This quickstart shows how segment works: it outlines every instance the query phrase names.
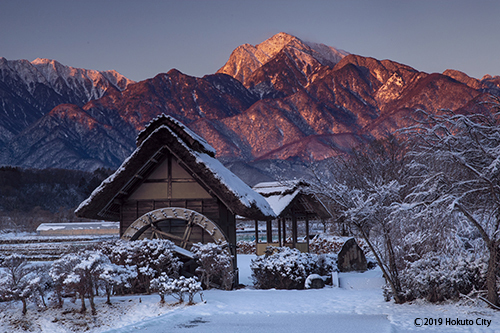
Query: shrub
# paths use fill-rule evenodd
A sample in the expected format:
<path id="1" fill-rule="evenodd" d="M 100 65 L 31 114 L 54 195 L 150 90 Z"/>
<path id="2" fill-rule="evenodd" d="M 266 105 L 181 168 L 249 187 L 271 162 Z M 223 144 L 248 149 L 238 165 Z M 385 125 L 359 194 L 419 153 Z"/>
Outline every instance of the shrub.
<path id="1" fill-rule="evenodd" d="M 143 239 L 145 240 L 127 241 L 119 240 L 119 241 L 103 243 L 101 247 L 103 252 L 108 255 L 112 263 L 124 266 L 134 267 L 136 271 L 137 275 L 131 282 L 131 287 L 130 291 L 136 293 L 144 292 L 149 293 L 150 281 L 164 273 L 174 278 L 179 276 L 179 271 L 182 266 L 182 262 L 174 255 L 174 243 L 168 240 L 153 239 L 155 240 Z"/>
<path id="2" fill-rule="evenodd" d="M 54 268 L 64 267 L 68 270 L 62 272 L 63 279 L 62 282 L 64 289 L 75 292 L 79 295 L 82 304 L 81 309 L 82 313 L 86 311 L 85 301 L 85 297 L 89 298 L 92 314 L 96 314 L 96 309 L 94 299 L 101 278 L 100 276 L 103 272 L 106 266 L 110 264 L 109 258 L 100 251 L 86 251 L 75 254 L 68 254 L 53 263 Z M 61 276 L 57 274 L 53 274 L 54 280 L 58 284 L 61 280 Z M 55 268 L 52 272 L 56 270 Z"/>
<path id="3" fill-rule="evenodd" d="M 212 243 L 204 244 L 198 243 L 193 245 L 191 250 L 194 254 L 199 266 L 196 270 L 201 276 L 201 280 L 206 288 L 217 287 L 227 290 L 231 289 L 233 283 L 234 277 L 232 256 L 231 256 L 226 248 Z"/>
<path id="4" fill-rule="evenodd" d="M 475 290 L 483 289 L 485 284 L 487 263 L 483 260 L 460 256 L 455 258 L 445 256 L 441 256 L 435 253 L 428 253 L 422 258 L 409 264 L 407 268 L 402 271 L 402 283 L 408 299 L 420 298 L 424 298 L 431 302 L 439 302 L 448 299 L 457 299 L 461 293 L 466 295 Z"/>
<path id="5" fill-rule="evenodd" d="M 38 276 L 37 271 L 29 267 L 25 256 L 17 254 L 13 254 L 2 258 L 0 263 L 0 267 L 3 267 L 3 271 L 0 270 L 0 299 L 7 301 L 14 300 L 20 300 L 22 303 L 22 315 L 26 314 L 27 310 L 27 302 L 29 298 L 35 300 L 40 294 L 42 277 Z"/>
<path id="6" fill-rule="evenodd" d="M 285 247 L 279 248 L 268 247 L 266 255 L 258 257 L 251 261 L 252 277 L 257 288 L 266 289 L 274 288 L 281 289 L 303 289 L 306 278 L 311 274 L 325 275 L 330 273 L 336 269 L 336 256 L 331 254 L 318 255 L 307 253 L 302 253 L 298 250 Z"/>

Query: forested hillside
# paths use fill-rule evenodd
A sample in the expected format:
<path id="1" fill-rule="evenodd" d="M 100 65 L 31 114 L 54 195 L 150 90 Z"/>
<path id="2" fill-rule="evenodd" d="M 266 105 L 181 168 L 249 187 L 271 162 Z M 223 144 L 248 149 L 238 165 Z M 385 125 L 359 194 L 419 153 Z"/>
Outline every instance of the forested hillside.
<path id="1" fill-rule="evenodd" d="M 2 230 L 9 229 L 21 229 L 32 230 L 40 223 L 62 221 L 75 219 L 73 211 L 92 191 L 96 187 L 110 174 L 112 170 L 106 169 L 98 169 L 93 172 L 57 169 L 24 169 L 16 167 L 0 167 L 0 225 Z"/>

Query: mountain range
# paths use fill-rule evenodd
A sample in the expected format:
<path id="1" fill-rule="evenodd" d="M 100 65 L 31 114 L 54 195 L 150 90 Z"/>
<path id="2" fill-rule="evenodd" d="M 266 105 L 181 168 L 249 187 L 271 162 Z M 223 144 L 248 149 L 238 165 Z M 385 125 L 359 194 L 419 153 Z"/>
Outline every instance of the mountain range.
<path id="1" fill-rule="evenodd" d="M 257 168 L 263 175 L 272 161 L 281 164 L 321 160 L 345 151 L 364 141 L 383 137 L 408 123 L 410 114 L 417 108 L 432 112 L 439 109 L 472 110 L 489 94 L 500 95 L 500 77 L 486 76 L 479 80 L 455 70 L 429 74 L 400 63 L 355 55 L 323 44 L 306 42 L 287 33 L 280 33 L 257 45 L 244 44 L 234 50 L 226 63 L 216 73 L 199 78 L 186 75 L 174 69 L 143 81 L 134 82 L 114 71 L 103 72 L 67 67 L 53 60 L 39 59 L 33 61 L 0 59 L 0 164 L 36 168 L 59 168 L 93 170 L 100 167 L 115 168 L 135 149 L 137 133 L 161 113 L 172 115 L 203 137 L 217 150 L 217 157 L 227 165 L 244 173 Z"/>

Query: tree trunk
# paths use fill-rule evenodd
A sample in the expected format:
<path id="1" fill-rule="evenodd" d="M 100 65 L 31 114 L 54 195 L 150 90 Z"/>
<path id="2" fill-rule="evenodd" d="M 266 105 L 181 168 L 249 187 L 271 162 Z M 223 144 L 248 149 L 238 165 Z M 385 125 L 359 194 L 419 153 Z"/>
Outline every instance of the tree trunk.
<path id="1" fill-rule="evenodd" d="M 390 236 L 389 236 L 387 231 L 385 231 L 385 235 L 386 247 L 388 253 L 389 263 L 389 270 L 396 290 L 400 293 L 402 293 L 402 290 L 395 258 L 394 250 L 392 246 L 392 242 Z"/>
<path id="2" fill-rule="evenodd" d="M 42 302 L 43 306 L 46 307 L 47 307 L 46 302 L 44 298 L 43 292 L 42 294 L 41 292 L 41 297 L 40 295 Z"/>
<path id="3" fill-rule="evenodd" d="M 493 240 L 488 243 L 489 255 L 489 259 L 488 263 L 486 283 L 487 289 L 487 300 L 492 304 L 496 306 L 500 305 L 497 290 L 497 266 L 498 244 Z"/>
<path id="4" fill-rule="evenodd" d="M 376 259 L 378 264 L 382 271 L 384 277 L 389 284 L 395 301 L 397 304 L 401 304 L 405 302 L 401 289 L 400 285 L 395 285 L 391 275 L 386 270 L 380 257 L 371 243 L 367 235 L 361 227 L 357 226 L 357 227 L 361 232 L 363 238 L 367 243 L 367 244 L 374 255 Z M 399 279 L 398 282 L 399 284 Z"/>
<path id="5" fill-rule="evenodd" d="M 56 288 L 57 306 L 58 308 L 62 308 L 64 303 L 64 301 L 62 295 L 62 287 L 58 287 Z"/>
<path id="6" fill-rule="evenodd" d="M 93 291 L 89 296 L 89 301 L 91 309 L 92 315 L 96 315 L 96 309 L 94 301 L 94 296 Z"/>
<path id="7" fill-rule="evenodd" d="M 106 291 L 107 299 L 106 304 L 111 305 L 111 301 L 110 298 L 112 290 L 112 287 L 108 285 L 107 285 L 105 289 Z"/>
<path id="8" fill-rule="evenodd" d="M 23 298 L 25 297 L 21 298 L 22 304 L 23 305 L 22 310 L 22 314 L 25 315 L 26 315 L 27 311 L 27 302 L 25 298 Z"/>
<path id="9" fill-rule="evenodd" d="M 86 308 L 84 294 L 82 293 L 80 293 L 81 304 L 81 308 L 80 312 L 83 313 L 87 312 L 86 311 Z"/>
<path id="10" fill-rule="evenodd" d="M 88 296 L 91 309 L 92 316 L 96 314 L 96 310 L 94 300 L 94 290 L 92 285 L 90 285 Z"/>

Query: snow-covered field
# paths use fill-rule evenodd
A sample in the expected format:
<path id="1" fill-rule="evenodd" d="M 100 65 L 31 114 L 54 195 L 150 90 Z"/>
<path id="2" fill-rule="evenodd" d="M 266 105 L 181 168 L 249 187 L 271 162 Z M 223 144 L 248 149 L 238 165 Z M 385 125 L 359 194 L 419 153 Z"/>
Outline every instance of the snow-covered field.
<path id="1" fill-rule="evenodd" d="M 376 269 L 362 273 L 340 273 L 340 288 L 327 287 L 319 290 L 256 290 L 251 287 L 232 291 L 208 290 L 203 293 L 204 301 L 192 306 L 159 305 L 159 295 L 118 297 L 112 298 L 113 305 L 107 306 L 103 297 L 97 300 L 98 316 L 78 314 L 79 300 L 74 304 L 67 300 L 63 310 L 49 309 L 38 312 L 32 304 L 25 318 L 20 314 L 20 303 L 13 309 L 8 309 L 6 304 L 0 303 L 0 332 L 15 332 L 8 323 L 16 323 L 18 332 L 68 332 L 72 331 L 103 332 L 148 332 L 152 333 L 175 332 L 390 332 L 426 331 L 453 332 L 500 332 L 500 314 L 480 304 L 469 306 L 450 303 L 435 305 L 421 301 L 400 305 L 384 301 L 380 287 L 383 282 L 380 271 Z M 249 265 L 252 255 L 239 255 L 240 282 L 251 286 Z M 435 325 L 418 327 L 426 322 Z M 167 298 L 167 302 L 174 303 L 174 299 Z M 201 300 L 196 296 L 195 301 Z"/>

